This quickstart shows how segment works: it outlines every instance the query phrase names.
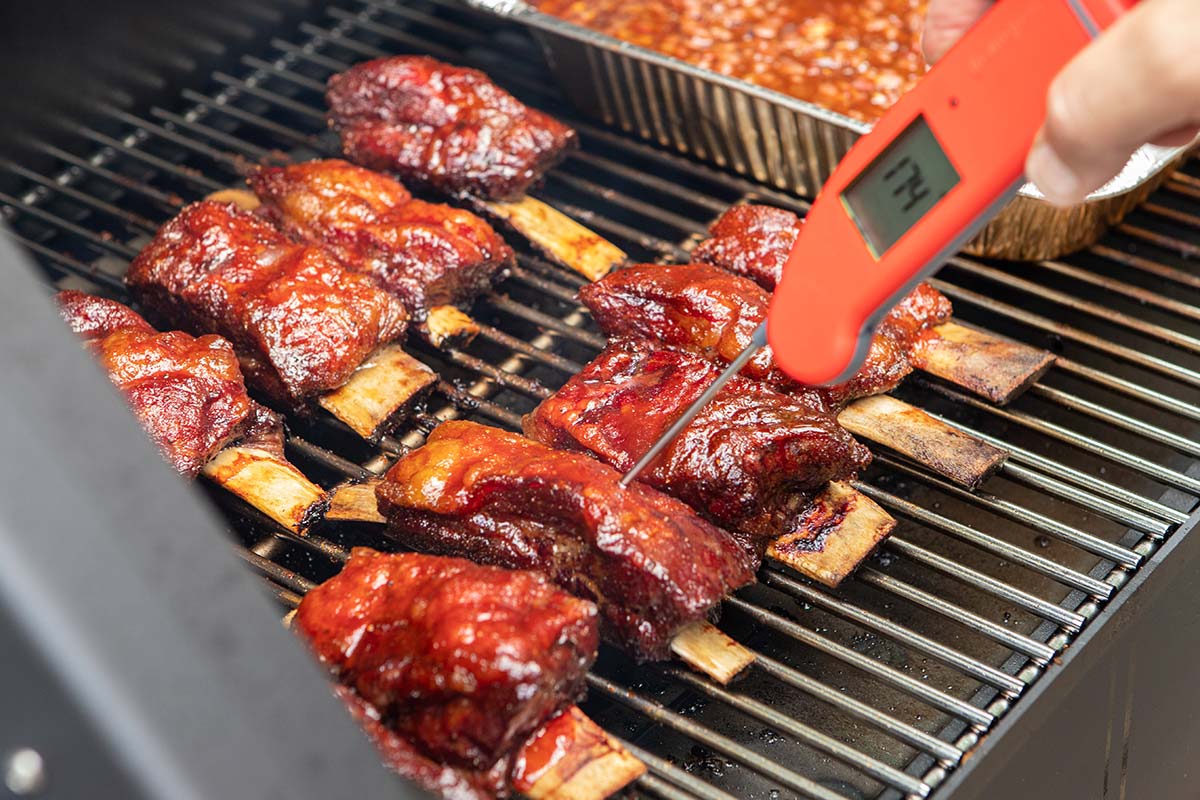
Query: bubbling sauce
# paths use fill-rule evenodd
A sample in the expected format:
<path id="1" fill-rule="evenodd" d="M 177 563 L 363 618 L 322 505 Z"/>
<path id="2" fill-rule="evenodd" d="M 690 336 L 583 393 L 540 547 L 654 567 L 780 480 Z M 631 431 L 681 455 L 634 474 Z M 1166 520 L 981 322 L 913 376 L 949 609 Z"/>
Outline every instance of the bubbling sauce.
<path id="1" fill-rule="evenodd" d="M 927 0 L 642 0 L 530 0 L 540 11 L 713 71 L 783 93 L 867 122 L 876 119 L 913 85 L 926 68 L 919 44 Z"/>

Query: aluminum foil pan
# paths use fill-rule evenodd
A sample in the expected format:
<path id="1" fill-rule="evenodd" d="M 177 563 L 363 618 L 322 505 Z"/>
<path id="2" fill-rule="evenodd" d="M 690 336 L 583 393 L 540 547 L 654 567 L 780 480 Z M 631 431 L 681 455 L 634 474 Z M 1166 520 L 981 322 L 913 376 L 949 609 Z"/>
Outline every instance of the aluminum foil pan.
<path id="1" fill-rule="evenodd" d="M 869 124 L 771 90 L 706 70 L 539 12 L 522 0 L 465 0 L 469 6 L 527 25 L 542 45 L 551 69 L 569 99 L 585 114 L 610 125 L 784 191 L 812 198 L 856 139 L 871 128 Z M 1023 188 L 1017 198 L 966 247 L 973 255 L 1026 260 L 1054 258 L 1090 245 L 1166 179 L 1185 148 L 1146 147 L 1137 153 L 1120 175 L 1078 207 L 1061 210 L 1045 202 L 1031 184 Z"/>

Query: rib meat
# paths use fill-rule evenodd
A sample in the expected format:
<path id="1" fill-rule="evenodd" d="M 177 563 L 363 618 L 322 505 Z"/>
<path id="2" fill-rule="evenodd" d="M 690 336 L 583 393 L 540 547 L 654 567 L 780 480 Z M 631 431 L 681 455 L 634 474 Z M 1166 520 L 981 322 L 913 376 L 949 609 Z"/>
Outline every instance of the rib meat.
<path id="1" fill-rule="evenodd" d="M 347 686 L 338 686 L 333 689 L 379 751 L 383 764 L 401 776 L 416 783 L 427 791 L 446 800 L 488 800 L 509 795 L 506 780 L 508 764 L 504 758 L 488 771 L 473 771 L 439 763 L 418 751 L 412 743 L 387 726 L 382 720 L 380 712 Z"/>
<path id="2" fill-rule="evenodd" d="M 467 211 L 413 199 L 403 185 L 388 176 L 338 160 L 317 160 L 281 167 L 261 167 L 249 176 L 249 183 L 264 205 L 263 212 L 295 239 L 324 245 L 351 269 L 371 273 L 383 288 L 400 298 L 412 318 L 422 320 L 429 308 L 439 305 L 464 304 L 489 287 L 515 260 L 513 251 L 485 221 Z"/>
<path id="3" fill-rule="evenodd" d="M 737 376 L 712 400 L 641 477 L 647 483 L 678 498 L 714 522 L 742 535 L 757 556 L 766 540 L 791 532 L 810 495 L 830 481 L 846 478 L 869 464 L 869 452 L 839 426 L 816 392 L 778 393 L 759 381 Z M 525 418 L 526 433 L 552 447 L 585 451 L 625 473 L 694 400 L 718 378 L 720 368 L 698 356 L 641 340 L 615 340 L 591 363 Z"/>
<path id="4" fill-rule="evenodd" d="M 279 426 L 278 419 L 249 399 L 232 345 L 220 336 L 208 335 L 197 338 L 182 332 L 159 333 L 134 311 L 119 302 L 74 291 L 62 291 L 56 296 L 62 316 L 75 333 L 81 336 L 112 382 L 118 387 L 146 431 L 172 466 L 183 475 L 194 476 L 222 448 L 253 430 L 260 436 Z"/>
<path id="5" fill-rule="evenodd" d="M 562 160 L 567 149 L 578 146 L 576 132 L 548 115 L 525 106 L 478 71 L 449 65 L 424 56 L 394 56 L 361 63 L 329 79 L 327 97 L 331 124 L 339 131 L 347 158 L 368 168 L 397 173 L 405 182 L 449 194 L 468 193 L 488 199 L 511 199 L 522 195 L 544 172 Z"/>
<path id="6" fill-rule="evenodd" d="M 757 563 L 731 535 L 696 516 L 687 506 L 640 483 L 622 489 L 617 471 L 583 454 L 558 451 L 515 434 L 469 422 L 448 422 L 436 428 L 425 445 L 397 461 L 377 489 L 378 506 L 394 533 L 416 547 L 493 564 L 541 571 L 566 590 L 598 603 L 605 637 L 641 660 L 666 658 L 672 637 L 682 626 L 705 617 L 728 591 L 751 582 Z"/>
<path id="7" fill-rule="evenodd" d="M 481 566 L 464 560 L 413 553 L 386 554 L 356 547 L 341 573 L 306 594 L 296 613 L 295 626 L 307 637 L 319 658 L 380 713 L 389 726 L 435 760 L 487 771 L 551 716 L 575 702 L 585 692 L 584 675 L 596 656 L 598 638 L 596 606 L 560 590 L 539 574 Z"/>
<path id="8" fill-rule="evenodd" d="M 614 272 L 599 281 L 581 288 L 578 295 L 607 335 L 644 337 L 696 353 L 721 365 L 732 361 L 749 343 L 754 332 L 769 310 L 769 294 L 751 280 L 707 264 L 664 266 L 645 264 Z M 856 375 L 844 383 L 818 389 L 831 406 L 838 407 L 858 397 L 882 393 L 894 387 L 913 369 L 907 357 L 924 330 L 950 318 L 950 302 L 930 286 L 920 285 L 886 317 L 874 339 L 866 362 Z M 766 346 L 751 361 L 741 374 L 767 382 L 782 390 L 792 391 L 800 386 L 775 365 L 770 348 Z"/>
<path id="9" fill-rule="evenodd" d="M 346 270 L 326 249 L 294 243 L 267 221 L 232 204 L 204 201 L 189 206 L 165 225 L 132 263 L 125 281 L 155 319 L 195 332 L 217 332 L 233 342 L 248 382 L 282 405 L 298 408 L 315 395 L 340 387 L 375 347 L 403 336 L 408 318 L 402 303 L 376 286 L 368 276 Z"/>
<path id="10" fill-rule="evenodd" d="M 804 221 L 792 212 L 774 207 L 740 203 L 728 209 L 709 228 L 710 238 L 699 243 L 691 254 L 695 261 L 714 265 L 733 273 L 753 280 L 768 292 L 773 291 L 781 278 L 783 269 Z"/>

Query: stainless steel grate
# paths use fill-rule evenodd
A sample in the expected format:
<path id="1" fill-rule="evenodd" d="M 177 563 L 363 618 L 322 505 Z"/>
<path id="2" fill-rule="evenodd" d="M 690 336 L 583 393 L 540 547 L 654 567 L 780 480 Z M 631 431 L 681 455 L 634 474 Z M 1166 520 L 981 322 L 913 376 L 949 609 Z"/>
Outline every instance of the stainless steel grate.
<path id="1" fill-rule="evenodd" d="M 976 493 L 960 489 L 884 452 L 857 486 L 902 521 L 896 533 L 848 585 L 831 592 L 773 566 L 727 604 L 721 627 L 760 655 L 751 672 L 727 689 L 671 665 L 635 667 L 617 652 L 605 651 L 596 667 L 586 711 L 633 747 L 652 769 L 638 790 L 667 798 L 781 797 L 843 798 L 936 796 L 936 787 L 1163 540 L 1194 510 L 1200 497 L 1200 405 L 1200 274 L 1190 261 L 1200 250 L 1200 180 L 1189 163 L 1148 205 L 1095 248 L 1063 262 L 1017 265 L 958 259 L 941 272 L 935 285 L 954 300 L 959 319 L 1060 353 L 1057 367 L 1012 407 L 1000 409 L 926 378 L 912 378 L 898 392 L 904 399 L 1013 452 L 1009 463 Z M 30 143 L 31 156 L 0 174 L 0 202 L 13 234 L 43 262 L 50 283 L 120 296 L 126 264 L 156 227 L 185 203 L 239 182 L 246 163 L 282 156 L 297 159 L 336 154 L 338 144 L 323 124 L 323 80 L 357 60 L 395 52 L 422 52 L 485 69 L 525 101 L 571 120 L 531 44 L 518 31 L 481 20 L 449 1 L 335 0 L 312 20 L 278 32 L 265 53 L 229 54 L 222 69 L 202 76 L 171 105 L 101 104 L 85 119 L 69 121 L 71 144 Z M 323 486 L 379 473 L 441 420 L 465 416 L 508 427 L 595 354 L 603 340 L 572 296 L 583 280 L 523 249 L 513 276 L 473 308 L 483 333 L 470 347 L 440 351 L 410 346 L 443 377 L 427 408 L 374 448 L 328 419 L 292 420 L 289 456 Z M 537 196 L 608 236 L 639 260 L 686 259 L 688 244 L 729 204 L 750 197 L 804 211 L 804 202 L 571 119 L 580 129 L 585 149 L 552 173 Z M 284 604 L 335 572 L 349 545 L 389 543 L 365 526 L 327 524 L 300 540 L 216 492 L 244 560 L 266 577 Z"/>

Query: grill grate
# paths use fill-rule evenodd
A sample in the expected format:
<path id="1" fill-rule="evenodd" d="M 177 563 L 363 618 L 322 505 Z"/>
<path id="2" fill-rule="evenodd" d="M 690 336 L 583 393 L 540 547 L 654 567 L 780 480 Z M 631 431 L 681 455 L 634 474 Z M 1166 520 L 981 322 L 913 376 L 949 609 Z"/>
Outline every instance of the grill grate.
<path id="1" fill-rule="evenodd" d="M 957 319 L 1058 352 L 1057 366 L 1011 408 L 999 409 L 927 378 L 913 377 L 896 394 L 1013 454 L 1008 464 L 977 493 L 966 492 L 884 452 L 856 485 L 901 520 L 896 533 L 846 586 L 830 592 L 768 565 L 759 583 L 727 601 L 721 627 L 759 655 L 749 674 L 727 689 L 669 665 L 634 667 L 621 654 L 605 649 L 591 678 L 586 712 L 629 744 L 652 769 L 637 790 L 669 798 L 781 797 L 846 798 L 928 796 L 1142 562 L 1192 511 L 1200 497 L 1200 407 L 1187 400 L 1200 385 L 1200 275 L 1187 261 L 1200 252 L 1200 182 L 1188 164 L 1142 209 L 1099 245 L 1066 261 L 1017 266 L 956 258 L 934 283 L 955 302 Z M 380 0 L 336 0 L 310 21 L 277 33 L 265 53 L 230 55 L 221 71 L 200 75 L 172 106 L 101 105 L 85 120 L 71 121 L 71 145 L 36 142 L 26 166 L 5 162 L 0 202 L 13 234 L 43 262 L 50 283 L 124 297 L 120 279 L 130 257 L 179 205 L 239 182 L 246 163 L 283 155 L 296 159 L 335 155 L 338 143 L 323 127 L 324 78 L 356 61 L 393 52 L 420 52 L 485 69 L 519 97 L 578 125 L 585 149 L 552 173 L 537 196 L 592 227 L 640 260 L 686 260 L 688 244 L 730 203 L 752 198 L 804 211 L 804 202 L 575 120 L 547 79 L 533 44 L 517 31 L 440 0 L 401 5 Z M 572 296 L 583 280 L 524 250 L 511 278 L 473 308 L 483 333 L 465 349 L 411 348 L 443 376 L 427 409 L 377 446 L 368 446 L 330 419 L 293 420 L 288 455 L 314 480 L 326 486 L 379 473 L 442 420 L 461 416 L 509 427 L 595 354 L 603 340 Z M 243 559 L 267 578 L 284 605 L 333 573 L 354 544 L 388 545 L 366 526 L 326 524 L 301 540 L 215 491 Z"/>

